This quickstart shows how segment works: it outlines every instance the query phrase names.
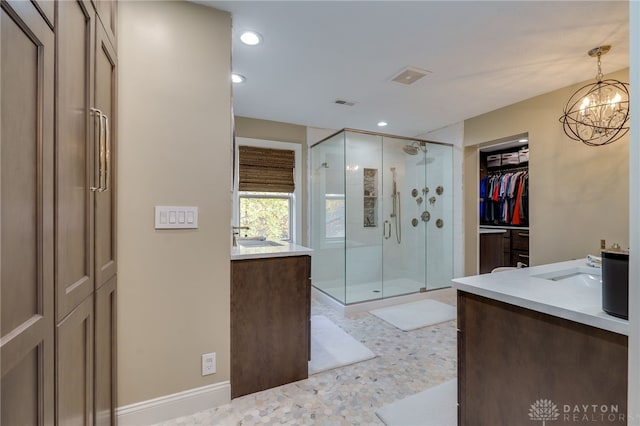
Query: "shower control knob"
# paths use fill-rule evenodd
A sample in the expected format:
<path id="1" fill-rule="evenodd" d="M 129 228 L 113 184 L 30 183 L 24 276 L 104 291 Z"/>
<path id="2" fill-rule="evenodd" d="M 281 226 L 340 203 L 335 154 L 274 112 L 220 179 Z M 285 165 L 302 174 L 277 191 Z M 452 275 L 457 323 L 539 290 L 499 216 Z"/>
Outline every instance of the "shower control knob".
<path id="1" fill-rule="evenodd" d="M 428 222 L 430 219 L 430 214 L 429 212 L 425 210 L 421 215 L 421 218 L 423 222 Z"/>
<path id="2" fill-rule="evenodd" d="M 412 189 L 411 194 L 414 198 L 415 197 L 418 195 L 418 190 L 414 188 L 415 189 Z"/>
<path id="3" fill-rule="evenodd" d="M 434 196 L 433 196 L 429 198 L 429 203 L 432 205 L 434 205 L 436 201 L 436 197 Z"/>
<path id="4" fill-rule="evenodd" d="M 436 224 L 437 228 L 442 228 L 444 224 L 443 220 L 441 219 L 437 219 Z"/>
<path id="5" fill-rule="evenodd" d="M 418 219 L 417 218 L 413 218 L 411 222 L 411 223 L 413 227 L 417 227 L 419 223 Z"/>
<path id="6" fill-rule="evenodd" d="M 416 201 L 418 205 L 422 204 L 423 200 L 424 201 L 422 197 L 418 197 L 417 199 L 416 197 Z"/>
<path id="7" fill-rule="evenodd" d="M 438 186 L 436 189 L 437 196 L 438 195 L 442 195 L 444 188 L 442 186 Z"/>
<path id="8" fill-rule="evenodd" d="M 425 195 L 429 193 L 429 189 L 428 187 L 424 187 L 422 190 L 423 194 Z"/>

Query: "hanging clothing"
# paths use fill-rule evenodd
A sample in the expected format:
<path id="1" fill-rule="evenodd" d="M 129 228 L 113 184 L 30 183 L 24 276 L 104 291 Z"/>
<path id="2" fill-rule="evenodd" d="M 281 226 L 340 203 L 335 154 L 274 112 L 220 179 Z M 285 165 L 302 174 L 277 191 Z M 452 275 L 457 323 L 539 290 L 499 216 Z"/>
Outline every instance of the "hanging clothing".
<path id="1" fill-rule="evenodd" d="M 479 213 L 481 222 L 490 223 L 497 225 L 522 225 L 528 223 L 528 171 L 524 170 L 513 171 L 493 172 L 480 180 L 479 197 Z"/>

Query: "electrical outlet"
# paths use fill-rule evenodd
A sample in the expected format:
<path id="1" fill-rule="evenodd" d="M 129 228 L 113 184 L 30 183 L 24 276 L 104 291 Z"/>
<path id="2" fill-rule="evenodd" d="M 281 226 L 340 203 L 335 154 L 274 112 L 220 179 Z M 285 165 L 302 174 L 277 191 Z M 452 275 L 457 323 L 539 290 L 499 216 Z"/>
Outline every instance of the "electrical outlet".
<path id="1" fill-rule="evenodd" d="M 202 354 L 202 376 L 209 375 L 216 373 L 216 353 L 209 353 L 205 354 Z"/>

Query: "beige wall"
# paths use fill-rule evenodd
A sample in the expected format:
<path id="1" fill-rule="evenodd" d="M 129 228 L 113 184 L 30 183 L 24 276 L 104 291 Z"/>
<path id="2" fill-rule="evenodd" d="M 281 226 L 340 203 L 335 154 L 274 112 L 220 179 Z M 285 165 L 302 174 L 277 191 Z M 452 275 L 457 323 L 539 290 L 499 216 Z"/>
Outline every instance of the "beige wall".
<path id="1" fill-rule="evenodd" d="M 188 2 L 126 2 L 119 3 L 118 42 L 119 78 L 118 243 L 119 264 L 118 277 L 118 406 L 125 405 L 197 387 L 229 380 L 230 327 L 229 316 L 231 180 L 231 95 L 230 91 L 231 21 L 229 14 Z M 186 205 L 199 207 L 199 230 L 154 230 L 154 205 Z M 217 374 L 201 377 L 201 353 L 217 352 Z"/>
<path id="2" fill-rule="evenodd" d="M 301 184 L 302 190 L 302 199 L 301 203 L 302 209 L 302 218 L 301 223 L 302 233 L 301 244 L 305 245 L 308 244 L 308 234 L 307 230 L 308 216 L 307 166 L 307 159 L 308 155 L 307 144 L 307 127 L 288 123 L 235 116 L 235 136 L 241 137 L 274 141 L 297 143 L 302 145 L 302 157 L 301 172 L 302 180 Z"/>
<path id="3" fill-rule="evenodd" d="M 478 189 L 477 148 L 472 146 L 514 135 L 528 133 L 530 152 L 530 264 L 536 265 L 583 257 L 587 254 L 599 254 L 599 239 L 606 239 L 607 245 L 616 242 L 627 248 L 629 240 L 629 193 L 628 136 L 610 145 L 599 147 L 590 147 L 570 139 L 565 135 L 558 119 L 569 97 L 580 85 L 576 85 L 533 98 L 465 121 L 464 126 L 465 158 L 465 271 L 466 275 L 476 273 L 478 238 Z M 605 76 L 628 82 L 628 69 Z"/>

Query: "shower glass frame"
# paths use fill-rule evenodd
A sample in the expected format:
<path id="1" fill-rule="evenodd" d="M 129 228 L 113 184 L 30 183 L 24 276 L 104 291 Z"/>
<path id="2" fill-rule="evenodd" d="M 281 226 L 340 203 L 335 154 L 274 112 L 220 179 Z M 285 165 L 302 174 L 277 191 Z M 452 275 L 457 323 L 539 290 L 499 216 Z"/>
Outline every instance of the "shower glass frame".
<path id="1" fill-rule="evenodd" d="M 342 129 L 309 148 L 310 214 L 310 242 L 314 252 L 312 267 L 312 285 L 345 305 L 447 287 L 453 274 L 453 145 L 444 143 L 351 129 Z M 373 196 L 364 190 L 364 169 L 377 170 L 377 193 Z M 376 214 L 373 220 L 366 217 L 366 208 L 376 202 Z M 421 213 L 429 209 L 431 218 L 426 222 L 421 219 Z M 395 168 L 395 179 L 398 195 L 393 197 L 394 176 L 390 169 Z M 394 200 L 397 200 L 398 218 L 392 216 Z M 436 227 L 436 219 L 443 219 L 444 226 Z M 436 195 L 437 186 L 443 187 L 443 193 Z M 409 146 L 417 147 L 417 153 L 413 154 Z M 418 219 L 418 225 L 412 225 L 412 219 Z M 412 195 L 412 189 L 419 191 L 417 196 Z"/>

